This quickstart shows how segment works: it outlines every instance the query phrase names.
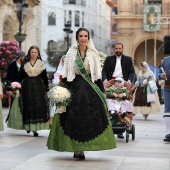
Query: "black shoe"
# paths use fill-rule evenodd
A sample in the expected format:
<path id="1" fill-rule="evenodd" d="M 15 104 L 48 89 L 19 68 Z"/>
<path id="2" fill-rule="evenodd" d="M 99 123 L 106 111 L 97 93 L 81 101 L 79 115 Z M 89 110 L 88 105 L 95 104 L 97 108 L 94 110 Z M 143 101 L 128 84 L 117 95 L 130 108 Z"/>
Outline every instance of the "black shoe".
<path id="1" fill-rule="evenodd" d="M 80 151 L 79 158 L 80 159 L 84 160 L 85 158 L 84 151 Z"/>
<path id="2" fill-rule="evenodd" d="M 79 158 L 79 154 L 77 154 L 74 152 L 73 158 Z"/>
<path id="3" fill-rule="evenodd" d="M 34 137 L 38 137 L 38 133 L 37 132 L 33 132 L 34 136 Z"/>
<path id="4" fill-rule="evenodd" d="M 146 120 L 149 115 L 147 114 L 143 114 L 143 115 L 145 119 Z"/>
<path id="5" fill-rule="evenodd" d="M 117 134 L 117 137 L 121 139 L 125 139 L 124 138 L 123 134 Z"/>
<path id="6" fill-rule="evenodd" d="M 79 158 L 80 159 L 84 160 L 85 159 L 85 155 L 81 155 L 80 153 Z"/>
<path id="7" fill-rule="evenodd" d="M 166 138 L 170 139 L 170 134 L 166 134 L 168 135 L 165 135 L 165 139 Z"/>
<path id="8" fill-rule="evenodd" d="M 170 142 L 170 138 L 166 138 L 162 141 L 166 142 Z"/>

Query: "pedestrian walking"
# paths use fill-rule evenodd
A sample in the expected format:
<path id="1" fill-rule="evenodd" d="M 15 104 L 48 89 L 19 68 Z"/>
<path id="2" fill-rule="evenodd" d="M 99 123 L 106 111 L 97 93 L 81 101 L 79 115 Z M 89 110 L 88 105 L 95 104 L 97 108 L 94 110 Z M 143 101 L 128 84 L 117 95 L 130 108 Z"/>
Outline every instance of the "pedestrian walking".
<path id="1" fill-rule="evenodd" d="M 165 120 L 166 130 L 166 134 L 164 140 L 166 142 L 170 142 L 170 103 L 169 105 L 170 97 L 170 69 L 169 71 L 170 65 L 170 56 L 166 56 L 168 57 L 164 57 L 162 64 L 159 70 L 159 74 L 158 75 L 159 79 L 164 80 L 164 89 L 163 93 L 164 97 L 164 113 L 163 117 Z"/>
<path id="2" fill-rule="evenodd" d="M 23 118 L 23 129 L 24 129 L 29 133 L 31 130 L 36 138 L 38 135 L 37 131 L 40 130 L 49 129 L 49 108 L 47 100 L 47 93 L 49 89 L 47 74 L 45 65 L 41 58 L 40 51 L 38 47 L 34 45 L 29 48 L 28 53 L 23 63 L 19 72 L 19 79 L 18 79 L 21 84 L 21 111 Z"/>
<path id="3" fill-rule="evenodd" d="M 92 151 L 105 150 L 112 149 L 116 147 L 116 143 L 114 137 L 111 125 L 109 119 L 108 112 L 106 104 L 106 100 L 104 96 L 105 90 L 101 78 L 101 67 L 100 58 L 98 52 L 94 46 L 88 30 L 85 28 L 79 28 L 76 32 L 76 38 L 77 42 L 70 48 L 66 55 L 64 64 L 63 77 L 62 81 L 66 84 L 66 86 L 71 92 L 71 102 L 69 106 L 67 106 L 66 111 L 61 114 L 55 114 L 51 130 L 48 139 L 47 146 L 50 150 L 74 152 L 73 158 L 85 159 L 84 151 Z"/>
<path id="4" fill-rule="evenodd" d="M 55 73 L 54 74 L 54 79 L 52 81 L 54 85 L 57 84 L 58 84 L 62 81 L 62 77 L 63 71 L 64 62 L 66 55 L 65 55 L 61 57 L 59 64 Z"/>
<path id="5" fill-rule="evenodd" d="M 156 80 L 155 76 L 151 70 L 150 69 L 148 64 L 144 61 L 145 62 L 142 62 L 140 67 L 141 71 L 139 72 L 138 79 L 138 86 L 134 94 L 134 114 L 142 114 L 146 120 L 147 118 L 150 114 L 159 113 L 161 110 L 157 91 Z"/>
<path id="6" fill-rule="evenodd" d="M 11 83 L 16 82 L 17 82 L 18 78 L 18 74 L 21 66 L 21 63 L 24 59 L 26 55 L 24 51 L 20 50 L 19 50 L 16 55 L 16 59 L 14 60 L 8 65 L 7 70 L 7 87 L 8 99 L 10 108 L 6 120 L 7 123 L 10 115 L 10 111 L 14 98 L 13 92 L 14 92 L 12 88 Z"/>

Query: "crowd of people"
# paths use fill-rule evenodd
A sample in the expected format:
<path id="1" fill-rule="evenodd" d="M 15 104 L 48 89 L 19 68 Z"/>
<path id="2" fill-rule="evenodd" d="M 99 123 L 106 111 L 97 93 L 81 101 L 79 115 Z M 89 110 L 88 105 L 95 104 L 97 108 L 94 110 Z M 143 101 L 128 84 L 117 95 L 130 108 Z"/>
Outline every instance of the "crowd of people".
<path id="1" fill-rule="evenodd" d="M 87 28 L 79 28 L 76 32 L 76 42 L 61 59 L 57 70 L 52 81 L 53 86 L 61 85 L 61 81 L 67 89 L 71 92 L 71 100 L 65 111 L 60 114 L 56 113 L 56 106 L 50 106 L 48 93 L 50 89 L 45 65 L 41 58 L 40 49 L 36 46 L 31 46 L 28 51 L 27 56 L 22 50 L 18 51 L 16 60 L 9 64 L 7 72 L 7 87 L 9 99 L 9 113 L 6 119 L 7 127 L 20 130 L 24 130 L 28 133 L 33 132 L 33 136 L 38 137 L 38 131 L 46 129 L 50 131 L 47 143 L 48 149 L 62 152 L 64 151 L 73 152 L 73 158 L 85 159 L 84 151 L 93 151 L 113 149 L 116 148 L 116 142 L 112 128 L 112 124 L 110 119 L 114 119 L 116 114 L 121 118 L 125 117 L 127 113 L 133 115 L 138 114 L 142 114 L 146 120 L 150 114 L 157 113 L 161 111 L 157 90 L 156 77 L 150 69 L 148 63 L 143 61 L 140 66 L 140 73 L 136 75 L 133 63 L 131 57 L 123 54 L 123 44 L 118 42 L 114 47 L 115 55 L 106 57 L 103 68 L 101 68 L 100 57 L 97 50 L 94 45 Z M 166 126 L 166 133 L 164 141 L 170 142 L 170 105 L 167 103 L 170 98 L 170 82 L 169 63 L 170 57 L 165 57 L 160 67 L 158 79 L 164 82 L 164 98 L 165 108 L 164 115 Z M 3 97 L 2 85 L 0 80 L 0 131 L 4 130 L 3 122 L 2 105 L 1 101 Z M 125 137 L 121 133 L 116 136 L 121 139 Z"/>

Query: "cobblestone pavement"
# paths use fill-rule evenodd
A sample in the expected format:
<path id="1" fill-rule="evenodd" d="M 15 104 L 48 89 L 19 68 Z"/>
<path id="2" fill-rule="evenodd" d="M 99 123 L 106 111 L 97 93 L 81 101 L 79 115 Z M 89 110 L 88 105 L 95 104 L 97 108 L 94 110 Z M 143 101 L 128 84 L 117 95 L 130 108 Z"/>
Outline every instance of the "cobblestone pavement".
<path id="1" fill-rule="evenodd" d="M 125 139 L 118 139 L 115 134 L 117 144 L 117 148 L 112 150 L 92 152 L 91 151 L 85 152 L 86 157 L 83 161 L 72 158 L 73 154 L 74 153 L 64 152 L 49 151 L 46 146 L 47 139 L 49 132 L 48 130 L 39 131 L 39 137 L 33 137 L 33 133 L 27 134 L 26 131 L 7 128 L 5 123 L 5 130 L 2 132 L 0 132 L 0 170 L 170 170 L 170 143 L 162 142 L 165 135 L 165 127 L 164 120 L 162 117 L 162 113 L 157 113 L 159 114 L 150 115 L 146 121 L 141 115 L 135 115 L 133 119 L 133 123 L 135 126 L 135 140 L 132 140 L 132 136 L 130 135 L 129 141 L 127 144 Z M 4 121 L 7 115 L 8 108 L 3 108 Z"/>

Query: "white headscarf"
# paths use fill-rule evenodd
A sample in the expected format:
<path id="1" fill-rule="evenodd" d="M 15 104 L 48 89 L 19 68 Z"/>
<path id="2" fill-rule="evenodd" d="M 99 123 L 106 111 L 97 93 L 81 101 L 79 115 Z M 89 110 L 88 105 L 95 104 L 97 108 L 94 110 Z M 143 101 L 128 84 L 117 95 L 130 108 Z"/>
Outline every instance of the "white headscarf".
<path id="1" fill-rule="evenodd" d="M 60 81 L 60 76 L 62 75 L 63 71 L 63 58 L 64 58 L 67 56 L 66 55 L 62 56 L 62 58 L 60 60 L 59 64 L 57 68 L 57 70 L 54 74 L 54 79 L 52 80 L 53 84 L 58 84 Z"/>
<path id="2" fill-rule="evenodd" d="M 145 75 L 153 75 L 153 76 L 156 81 L 156 78 L 154 74 L 149 67 L 148 63 L 144 61 L 141 63 L 141 65 L 146 71 Z M 140 70 L 139 75 L 142 75 L 142 71 L 141 72 Z"/>
<path id="3" fill-rule="evenodd" d="M 91 38 L 90 38 L 87 45 L 87 49 L 86 56 L 88 56 L 88 61 L 90 66 L 91 78 L 93 82 L 99 79 L 101 79 L 101 70 L 100 57 L 98 52 L 94 46 L 94 45 Z M 74 69 L 76 57 L 78 49 L 78 43 L 76 42 L 69 50 L 66 55 L 66 57 L 64 65 L 63 74 L 63 78 L 67 78 L 67 81 L 71 82 L 75 78 L 75 74 Z"/>

